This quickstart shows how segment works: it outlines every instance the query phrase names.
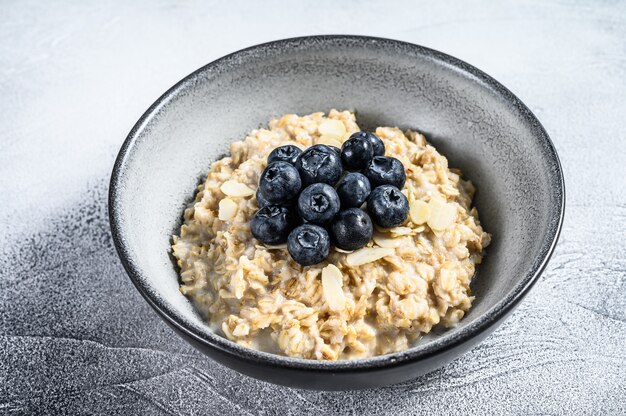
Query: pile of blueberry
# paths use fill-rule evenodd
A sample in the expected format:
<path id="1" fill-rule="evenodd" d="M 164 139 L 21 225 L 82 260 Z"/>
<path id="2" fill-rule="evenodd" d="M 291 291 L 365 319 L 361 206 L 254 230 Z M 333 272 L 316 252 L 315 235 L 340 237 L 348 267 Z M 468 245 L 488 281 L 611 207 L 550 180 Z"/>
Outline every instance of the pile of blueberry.
<path id="1" fill-rule="evenodd" d="M 268 157 L 268 164 L 261 176 L 256 196 L 259 209 L 251 221 L 251 231 L 255 238 L 268 245 L 287 243 L 288 250 L 293 259 L 301 265 L 312 265 L 320 262 L 328 256 L 331 242 L 340 249 L 355 250 L 364 246 L 370 241 L 373 231 L 373 223 L 386 228 L 401 225 L 407 217 L 409 208 L 407 199 L 400 191 L 406 180 L 404 166 L 398 159 L 384 156 L 385 146 L 381 139 L 369 132 L 356 132 L 340 148 L 320 144 L 312 146 L 303 151 L 292 145 L 281 146 L 273 150 Z M 359 208 L 367 201 L 367 212 Z"/>

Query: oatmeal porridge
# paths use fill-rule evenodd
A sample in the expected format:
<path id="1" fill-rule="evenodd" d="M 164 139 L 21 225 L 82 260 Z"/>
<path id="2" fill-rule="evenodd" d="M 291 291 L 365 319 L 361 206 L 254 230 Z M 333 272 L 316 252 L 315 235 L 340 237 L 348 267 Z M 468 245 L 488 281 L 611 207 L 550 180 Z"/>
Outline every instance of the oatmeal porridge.
<path id="1" fill-rule="evenodd" d="M 381 126 L 371 133 L 361 132 L 353 112 L 332 110 L 326 115 L 320 112 L 301 117 L 291 113 L 270 121 L 268 129 L 253 130 L 244 140 L 230 144 L 230 155 L 213 163 L 192 204 L 185 211 L 179 235 L 174 236 L 172 248 L 180 270 L 180 291 L 186 295 L 217 332 L 240 345 L 293 357 L 322 360 L 338 360 L 368 357 L 407 349 L 435 326 L 453 327 L 473 305 L 469 284 L 491 238 L 481 227 L 476 208 L 471 206 L 474 189 L 420 133 Z M 309 177 L 310 172 L 324 170 L 320 160 L 345 166 L 343 170 L 325 169 L 322 180 Z M 306 159 L 307 149 L 315 148 L 321 152 Z M 286 180 L 272 188 L 274 176 Z M 275 169 L 269 173 L 268 158 Z"/>

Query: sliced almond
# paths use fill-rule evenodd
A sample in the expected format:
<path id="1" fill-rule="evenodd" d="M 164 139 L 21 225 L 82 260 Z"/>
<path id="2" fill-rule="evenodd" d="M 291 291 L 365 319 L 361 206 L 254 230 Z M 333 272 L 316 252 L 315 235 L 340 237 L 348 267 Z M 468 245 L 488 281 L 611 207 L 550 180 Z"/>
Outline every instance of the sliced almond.
<path id="1" fill-rule="evenodd" d="M 411 181 L 410 181 L 406 183 L 406 186 L 407 194 L 404 195 L 406 195 L 409 202 L 411 204 L 416 200 L 415 193 L 415 188 L 412 183 Z"/>
<path id="2" fill-rule="evenodd" d="M 322 121 L 318 127 L 318 130 L 321 135 L 325 135 L 327 134 L 339 137 L 342 137 L 346 131 L 344 123 L 339 120 L 331 119 L 327 119 Z"/>
<path id="3" fill-rule="evenodd" d="M 355 250 L 344 250 L 339 248 L 335 246 L 334 247 L 335 251 L 339 252 L 340 253 L 348 254 L 353 252 Z"/>
<path id="4" fill-rule="evenodd" d="M 348 131 L 344 133 L 341 138 L 342 143 L 349 139 L 353 132 L 350 132 Z"/>
<path id="5" fill-rule="evenodd" d="M 254 194 L 254 190 L 253 190 L 246 185 L 235 180 L 228 180 L 221 185 L 220 190 L 228 196 L 235 197 L 245 197 L 250 196 Z"/>
<path id="6" fill-rule="evenodd" d="M 276 250 L 283 249 L 287 249 L 287 245 L 285 242 L 284 244 L 274 245 L 265 245 L 264 247 L 269 250 Z"/>
<path id="7" fill-rule="evenodd" d="M 342 289 L 343 283 L 343 277 L 341 272 L 335 265 L 327 265 L 322 271 L 322 285 L 324 298 L 328 304 L 330 309 L 334 311 L 342 311 L 345 307 L 346 300 Z"/>
<path id="8" fill-rule="evenodd" d="M 389 229 L 389 232 L 394 235 L 397 236 L 411 235 L 414 234 L 414 230 L 408 227 L 395 227 Z"/>
<path id="9" fill-rule="evenodd" d="M 249 335 L 250 327 L 247 323 L 243 322 L 238 324 L 232 332 L 232 334 L 236 337 L 241 337 Z"/>
<path id="10" fill-rule="evenodd" d="M 324 134 L 317 140 L 317 144 L 322 144 L 330 146 L 334 146 L 340 148 L 342 147 L 342 143 L 339 136 L 334 135 L 330 134 Z"/>
<path id="11" fill-rule="evenodd" d="M 441 192 L 448 196 L 456 196 L 460 195 L 460 193 L 458 189 L 453 186 L 449 184 L 447 184 L 440 187 Z"/>
<path id="12" fill-rule="evenodd" d="M 358 266 L 372 262 L 376 261 L 387 256 L 392 255 L 396 252 L 393 248 L 383 247 L 365 247 L 346 256 L 346 263 L 350 266 Z"/>
<path id="13" fill-rule="evenodd" d="M 381 227 L 376 224 L 373 224 L 375 230 L 376 230 L 382 233 L 388 233 L 389 231 L 389 229 L 387 228 Z"/>
<path id="14" fill-rule="evenodd" d="M 420 225 L 425 223 L 428 219 L 430 215 L 430 209 L 429 205 L 425 202 L 421 200 L 415 200 L 410 204 L 410 208 L 409 215 L 412 222 L 416 225 Z"/>
<path id="15" fill-rule="evenodd" d="M 440 199 L 434 198 L 429 202 L 430 214 L 427 223 L 430 228 L 435 231 L 442 231 L 446 229 L 455 221 L 457 212 L 456 206 L 450 203 L 445 202 Z"/>
<path id="16" fill-rule="evenodd" d="M 230 220 L 235 217 L 238 209 L 238 205 L 230 198 L 224 198 L 218 203 L 219 207 L 218 218 L 222 221 L 226 221 Z"/>
<path id="17" fill-rule="evenodd" d="M 393 234 L 393 237 L 400 236 L 415 234 L 415 230 L 408 227 L 401 226 L 399 227 L 387 228 L 381 227 L 375 224 L 374 225 L 374 229 L 381 233 L 385 234 L 389 233 Z"/>
<path id="18" fill-rule="evenodd" d="M 447 202 L 446 198 L 440 194 L 441 193 L 435 191 L 431 195 L 431 192 L 429 192 L 430 196 L 429 204 L 436 203 L 443 203 Z"/>
<path id="19" fill-rule="evenodd" d="M 381 247 L 396 248 L 402 246 L 402 239 L 397 237 L 390 236 L 389 234 L 382 233 L 376 230 L 373 234 L 373 240 L 377 245 Z"/>

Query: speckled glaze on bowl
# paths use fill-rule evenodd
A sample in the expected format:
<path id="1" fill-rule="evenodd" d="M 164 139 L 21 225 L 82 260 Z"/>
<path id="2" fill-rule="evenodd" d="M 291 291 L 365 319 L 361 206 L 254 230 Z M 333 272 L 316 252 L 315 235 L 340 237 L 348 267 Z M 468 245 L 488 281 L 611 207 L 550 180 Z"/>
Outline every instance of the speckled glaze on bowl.
<path id="1" fill-rule="evenodd" d="M 442 53 L 412 44 L 385 39 L 351 36 L 316 36 L 276 41 L 239 51 L 213 62 L 189 75 L 160 97 L 139 120 L 123 144 L 113 170 L 109 199 L 110 223 L 115 244 L 128 275 L 146 300 L 177 333 L 204 353 L 227 366 L 257 378 L 294 387 L 333 390 L 366 388 L 402 382 L 443 366 L 485 338 L 513 310 L 541 274 L 558 239 L 564 211 L 564 183 L 558 156 L 545 130 L 526 106 L 500 83 L 470 65 Z M 329 362 L 295 359 L 246 349 L 212 332 L 178 289 L 178 274 L 170 255 L 171 236 L 181 224 L 183 207 L 193 198 L 195 188 L 214 160 L 227 152 L 229 144 L 272 118 L 287 113 L 303 114 L 332 108 L 356 110 L 361 127 L 395 126 L 420 130 L 449 160 L 451 167 L 459 167 L 478 188 L 475 200 L 484 227 L 494 238 L 473 282 L 474 306 L 456 328 L 431 335 L 407 351 L 360 360 Z"/>

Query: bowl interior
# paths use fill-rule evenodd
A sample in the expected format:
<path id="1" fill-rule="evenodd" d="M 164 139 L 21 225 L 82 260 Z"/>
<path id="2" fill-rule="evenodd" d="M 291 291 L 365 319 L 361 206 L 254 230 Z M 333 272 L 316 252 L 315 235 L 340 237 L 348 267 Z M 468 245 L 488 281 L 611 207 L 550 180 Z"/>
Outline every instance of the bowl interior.
<path id="1" fill-rule="evenodd" d="M 287 113 L 305 114 L 333 108 L 355 110 L 361 127 L 395 126 L 420 130 L 449 159 L 450 167 L 458 167 L 477 187 L 476 202 L 484 228 L 494 236 L 472 286 L 476 298 L 474 306 L 457 328 L 428 338 L 415 348 L 421 348 L 468 326 L 511 297 L 529 283 L 549 252 L 560 221 L 562 198 L 562 184 L 556 155 L 543 129 L 528 110 L 507 91 L 475 69 L 442 54 L 413 45 L 379 39 L 342 37 L 296 39 L 263 45 L 233 54 L 195 72 L 163 96 L 146 114 L 131 133 L 122 152 L 112 183 L 112 214 L 120 251 L 137 284 L 148 298 L 171 317 L 202 338 L 228 346 L 229 342 L 215 337 L 189 302 L 178 290 L 178 276 L 170 256 L 171 235 L 177 231 L 185 205 L 193 199 L 195 186 L 202 180 L 212 162 L 227 152 L 230 143 L 243 138 L 250 130 L 266 125 L 269 119 Z"/>

